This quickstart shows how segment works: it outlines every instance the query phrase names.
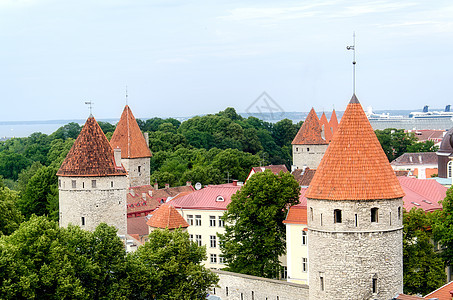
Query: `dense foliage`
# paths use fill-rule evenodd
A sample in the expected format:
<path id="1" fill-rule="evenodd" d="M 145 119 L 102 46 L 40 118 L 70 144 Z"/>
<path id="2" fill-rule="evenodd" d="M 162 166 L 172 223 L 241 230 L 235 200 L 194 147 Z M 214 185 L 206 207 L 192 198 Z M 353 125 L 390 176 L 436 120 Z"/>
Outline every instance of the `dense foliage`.
<path id="1" fill-rule="evenodd" d="M 403 233 L 403 260 L 404 292 L 408 294 L 418 294 L 425 295 L 433 291 L 443 285 L 446 279 L 446 274 L 444 270 L 444 264 L 439 254 L 435 250 L 432 241 L 432 232 L 429 230 L 432 224 L 430 214 L 425 212 L 421 209 L 417 209 L 413 208 L 412 210 L 403 214 L 403 222 L 404 226 Z"/>
<path id="2" fill-rule="evenodd" d="M 300 186 L 290 173 L 273 174 L 269 169 L 264 172 L 254 174 L 247 182 L 232 198 L 222 219 L 226 222 L 225 233 L 219 236 L 221 249 L 227 264 L 227 270 L 240 273 L 270 278 L 278 278 L 280 267 L 279 256 L 286 254 L 286 231 L 283 223 L 289 206 L 299 203 Z"/>
<path id="3" fill-rule="evenodd" d="M 29 221 L 23 223 L 12 235 L 0 237 L 0 293 L 4 299 L 196 299 L 205 294 L 208 288 L 216 284 L 218 277 L 199 264 L 205 255 L 205 249 L 189 241 L 188 234 L 180 231 L 156 231 L 151 234 L 149 243 L 142 247 L 133 254 L 126 255 L 123 244 L 116 234 L 116 229 L 101 223 L 94 232 L 89 232 L 74 226 L 59 228 L 57 223 L 42 217 L 33 216 Z"/>
<path id="4" fill-rule="evenodd" d="M 453 188 L 451 187 L 447 190 L 447 194 L 445 198 L 442 202 L 443 209 L 440 211 L 436 211 L 433 218 L 432 229 L 434 235 L 434 239 L 442 245 L 442 249 L 441 254 L 446 266 L 451 266 L 453 263 Z"/>

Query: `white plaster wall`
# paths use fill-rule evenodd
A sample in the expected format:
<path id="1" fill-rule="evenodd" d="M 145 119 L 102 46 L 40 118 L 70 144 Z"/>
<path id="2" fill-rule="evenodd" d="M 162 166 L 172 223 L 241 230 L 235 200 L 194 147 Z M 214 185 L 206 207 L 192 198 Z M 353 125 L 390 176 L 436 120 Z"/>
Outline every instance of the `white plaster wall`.
<path id="1" fill-rule="evenodd" d="M 308 225 L 300 224 L 286 224 L 286 234 L 287 256 L 287 270 L 288 276 L 287 281 L 289 282 L 303 284 L 308 284 L 308 271 L 303 273 L 302 266 L 302 258 L 304 257 L 308 259 L 308 263 L 309 265 L 308 249 L 308 245 L 302 245 L 302 233 L 305 227 L 306 229 Z M 307 241 L 309 241 L 307 235 Z"/>

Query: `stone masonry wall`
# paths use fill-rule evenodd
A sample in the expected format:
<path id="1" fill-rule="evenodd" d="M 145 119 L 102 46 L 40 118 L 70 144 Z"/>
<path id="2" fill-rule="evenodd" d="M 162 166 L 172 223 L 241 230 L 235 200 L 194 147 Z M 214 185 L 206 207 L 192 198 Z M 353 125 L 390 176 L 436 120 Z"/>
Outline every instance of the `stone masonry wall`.
<path id="1" fill-rule="evenodd" d="M 388 200 L 362 201 L 340 201 L 308 199 L 308 235 L 310 299 L 391 299 L 398 293 L 402 293 L 403 283 L 402 214 L 402 198 Z M 340 209 L 342 217 L 341 223 L 334 223 L 334 209 Z M 371 222 L 371 208 L 378 208 L 377 222 Z M 372 292 L 373 277 L 375 279 L 377 292 Z M 323 280 L 324 291 L 321 284 Z"/>
<path id="2" fill-rule="evenodd" d="M 293 160 L 293 164 L 300 170 L 305 165 L 311 169 L 316 169 L 318 166 L 328 146 L 329 145 L 292 145 Z"/>
<path id="3" fill-rule="evenodd" d="M 122 164 L 128 173 L 127 178 L 128 176 L 129 185 L 130 187 L 148 185 L 150 184 L 150 158 L 130 158 L 128 159 L 121 159 Z M 140 172 L 137 170 L 140 165 Z"/>
<path id="4" fill-rule="evenodd" d="M 219 297 L 223 300 L 308 300 L 308 286 L 306 285 L 291 283 L 285 281 L 275 280 L 224 271 L 211 270 L 219 276 L 219 287 L 213 289 L 210 293 Z"/>
<path id="5" fill-rule="evenodd" d="M 107 177 L 59 177 L 59 223 L 61 227 L 66 227 L 70 224 L 77 225 L 86 230 L 92 231 L 102 222 L 115 226 L 118 230 L 118 234 L 124 235 L 127 231 L 126 200 L 126 194 L 127 180 L 126 176 L 109 176 Z M 95 180 L 95 187 L 93 187 L 93 180 Z M 75 181 L 75 189 L 73 186 L 73 181 Z M 82 216 L 84 224 L 82 226 Z"/>

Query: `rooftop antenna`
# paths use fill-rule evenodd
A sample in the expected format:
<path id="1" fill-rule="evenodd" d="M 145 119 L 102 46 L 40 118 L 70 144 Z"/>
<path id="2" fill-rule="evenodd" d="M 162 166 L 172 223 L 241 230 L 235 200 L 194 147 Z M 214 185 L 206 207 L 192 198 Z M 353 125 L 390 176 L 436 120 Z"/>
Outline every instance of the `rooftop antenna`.
<path id="1" fill-rule="evenodd" d="M 94 102 L 90 101 L 86 101 L 85 104 L 88 105 L 90 113 L 90 117 L 92 117 L 92 110 Z"/>
<path id="2" fill-rule="evenodd" d="M 352 61 L 353 67 L 353 94 L 355 94 L 356 88 L 356 82 L 355 75 L 356 71 L 355 66 L 356 68 L 356 64 L 355 53 L 356 55 L 355 48 L 355 31 L 353 34 L 353 45 L 351 46 L 347 46 L 346 49 L 349 50 L 353 50 L 353 63 Z"/>

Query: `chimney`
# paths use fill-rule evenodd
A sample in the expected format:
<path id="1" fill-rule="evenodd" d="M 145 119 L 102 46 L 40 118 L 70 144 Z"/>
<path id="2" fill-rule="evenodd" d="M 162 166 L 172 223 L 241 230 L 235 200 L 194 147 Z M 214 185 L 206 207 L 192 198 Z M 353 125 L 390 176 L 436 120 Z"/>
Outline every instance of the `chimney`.
<path id="1" fill-rule="evenodd" d="M 158 182 L 156 181 L 154 185 L 154 189 L 157 190 L 158 190 Z"/>
<path id="2" fill-rule="evenodd" d="M 149 149 L 149 136 L 148 132 L 144 132 L 143 134 L 147 145 Z"/>
<path id="3" fill-rule="evenodd" d="M 169 183 L 166 183 L 165 185 L 165 189 L 171 188 L 170 187 Z"/>
<path id="4" fill-rule="evenodd" d="M 238 180 L 233 180 L 233 186 L 238 186 Z"/>
<path id="5" fill-rule="evenodd" d="M 142 196 L 143 200 L 146 200 L 146 193 L 142 193 Z"/>
<path id="6" fill-rule="evenodd" d="M 186 184 L 186 186 L 191 186 L 191 184 L 192 186 L 191 181 L 187 181 Z"/>
<path id="7" fill-rule="evenodd" d="M 135 196 L 135 192 L 131 187 L 130 192 L 130 194 L 134 197 Z"/>
<path id="8" fill-rule="evenodd" d="M 151 198 L 153 195 L 153 194 L 152 190 L 149 190 L 148 193 Z"/>
<path id="9" fill-rule="evenodd" d="M 302 175 L 304 174 L 306 169 L 308 168 L 307 165 L 304 165 L 302 168 L 301 176 Z"/>
<path id="10" fill-rule="evenodd" d="M 114 149 L 114 159 L 116 167 L 120 167 L 122 166 L 121 161 L 121 149 L 118 147 Z"/>

